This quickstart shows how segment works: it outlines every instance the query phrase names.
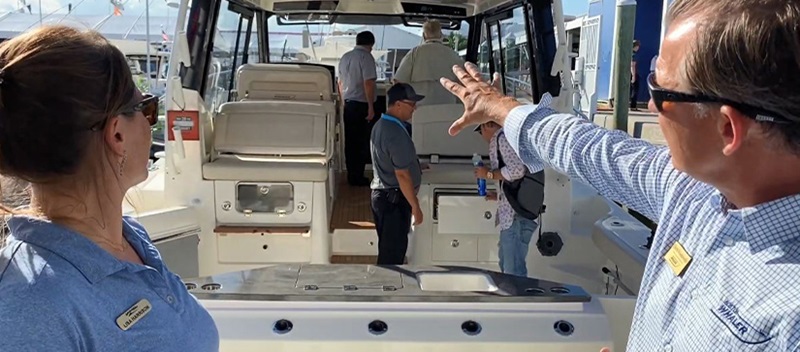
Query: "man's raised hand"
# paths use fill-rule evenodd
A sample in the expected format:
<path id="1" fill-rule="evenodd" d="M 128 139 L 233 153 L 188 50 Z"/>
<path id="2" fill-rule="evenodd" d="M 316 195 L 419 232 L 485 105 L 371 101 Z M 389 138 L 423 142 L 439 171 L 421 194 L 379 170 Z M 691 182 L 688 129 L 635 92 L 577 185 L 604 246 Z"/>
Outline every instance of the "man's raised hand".
<path id="1" fill-rule="evenodd" d="M 449 91 L 461 100 L 465 110 L 463 115 L 450 126 L 449 134 L 453 136 L 457 134 L 463 129 L 471 125 L 477 125 L 489 121 L 494 121 L 502 125 L 506 117 L 511 110 L 521 104 L 513 98 L 504 96 L 500 88 L 502 80 L 499 74 L 495 73 L 491 84 L 485 81 L 477 67 L 468 61 L 463 68 L 457 65 L 453 67 L 453 71 L 461 84 L 457 83 L 445 78 L 440 78 L 440 83 Z"/>

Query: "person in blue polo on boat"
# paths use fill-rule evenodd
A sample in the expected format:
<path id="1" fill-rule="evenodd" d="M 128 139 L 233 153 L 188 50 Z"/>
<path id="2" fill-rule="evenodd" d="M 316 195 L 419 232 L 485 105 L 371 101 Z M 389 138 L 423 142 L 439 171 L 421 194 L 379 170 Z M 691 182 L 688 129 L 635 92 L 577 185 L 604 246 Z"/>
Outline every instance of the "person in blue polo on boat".
<path id="1" fill-rule="evenodd" d="M 417 196 L 421 181 L 422 166 L 419 161 L 414 144 L 409 131 L 408 125 L 416 108 L 416 103 L 425 98 L 417 93 L 410 84 L 396 83 L 387 92 L 388 109 L 375 124 L 371 132 L 370 149 L 374 175 L 371 184 L 371 205 L 378 237 L 378 265 L 403 265 L 408 247 L 408 236 L 413 217 L 414 226 L 422 223 L 423 217 Z"/>

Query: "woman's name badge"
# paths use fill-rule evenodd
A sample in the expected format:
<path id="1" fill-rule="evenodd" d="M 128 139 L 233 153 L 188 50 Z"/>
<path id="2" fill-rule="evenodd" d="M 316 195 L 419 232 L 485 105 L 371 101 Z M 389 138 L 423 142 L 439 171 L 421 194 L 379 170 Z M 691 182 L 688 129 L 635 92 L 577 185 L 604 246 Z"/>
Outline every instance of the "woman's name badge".
<path id="1" fill-rule="evenodd" d="M 116 319 L 117 326 L 124 331 L 128 330 L 128 329 L 140 320 L 147 314 L 150 312 L 152 307 L 149 301 L 145 299 L 141 299 Z"/>
<path id="2" fill-rule="evenodd" d="M 692 260 L 692 257 L 688 254 L 684 248 L 680 243 L 676 241 L 664 257 L 664 258 L 671 269 L 676 276 L 682 276 L 685 271 L 688 267 Z"/>

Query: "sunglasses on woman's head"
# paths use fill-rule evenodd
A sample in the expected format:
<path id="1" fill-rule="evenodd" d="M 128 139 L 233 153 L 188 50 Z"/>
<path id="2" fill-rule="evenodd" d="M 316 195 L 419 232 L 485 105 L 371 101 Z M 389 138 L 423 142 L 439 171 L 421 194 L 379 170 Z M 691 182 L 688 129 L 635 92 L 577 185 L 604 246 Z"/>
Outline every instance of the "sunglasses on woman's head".
<path id="1" fill-rule="evenodd" d="M 655 73 L 650 73 L 647 79 L 648 86 L 651 98 L 659 112 L 663 112 L 664 108 L 664 102 L 685 103 L 717 103 L 730 106 L 738 110 L 744 114 L 758 121 L 769 122 L 780 124 L 789 124 L 798 122 L 783 117 L 778 114 L 750 105 L 736 102 L 725 99 L 699 94 L 692 94 L 679 92 L 666 89 L 659 86 L 655 80 Z"/>

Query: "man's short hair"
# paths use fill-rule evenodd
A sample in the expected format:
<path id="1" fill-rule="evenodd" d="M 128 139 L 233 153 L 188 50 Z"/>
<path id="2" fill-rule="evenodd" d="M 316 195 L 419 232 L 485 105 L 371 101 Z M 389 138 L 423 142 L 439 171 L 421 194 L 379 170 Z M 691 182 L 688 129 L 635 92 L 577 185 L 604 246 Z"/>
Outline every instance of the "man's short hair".
<path id="1" fill-rule="evenodd" d="M 375 38 L 373 33 L 369 31 L 363 31 L 359 33 L 358 33 L 356 37 L 356 45 L 371 46 L 375 45 Z"/>
<path id="2" fill-rule="evenodd" d="M 800 2 L 781 0 L 743 0 L 721 1 L 695 0 L 675 0 L 670 7 L 666 21 L 671 24 L 679 20 L 698 19 L 698 29 L 691 48 L 687 50 L 679 73 L 681 81 L 694 93 L 721 98 L 734 103 L 747 105 L 784 119 L 790 122 L 782 124 L 766 121 L 758 122 L 764 129 L 780 139 L 796 154 L 800 155 L 800 87 L 795 80 L 800 74 L 798 59 L 800 55 L 800 34 L 797 30 L 797 24 L 800 20 Z M 743 114 L 756 115 L 739 109 Z"/>
<path id="3" fill-rule="evenodd" d="M 439 39 L 443 37 L 441 29 L 441 23 L 437 20 L 427 20 L 423 25 L 423 33 L 426 39 Z"/>

